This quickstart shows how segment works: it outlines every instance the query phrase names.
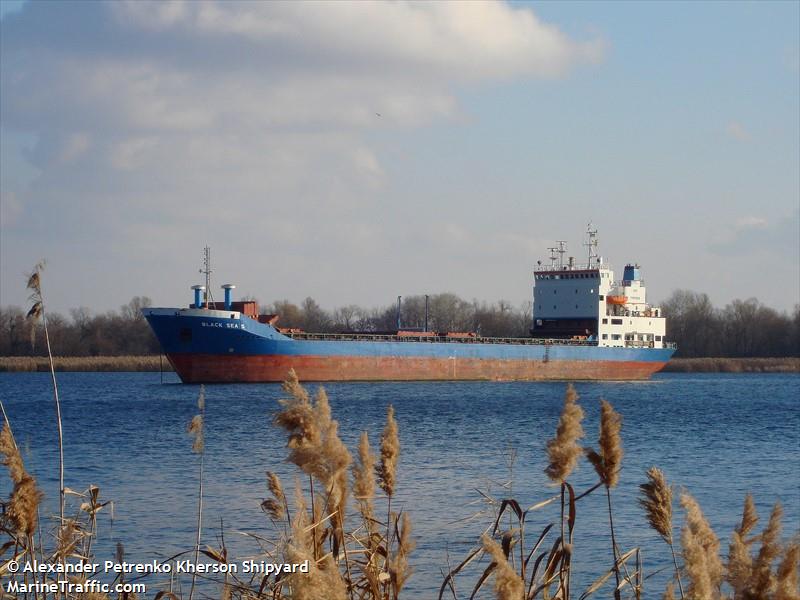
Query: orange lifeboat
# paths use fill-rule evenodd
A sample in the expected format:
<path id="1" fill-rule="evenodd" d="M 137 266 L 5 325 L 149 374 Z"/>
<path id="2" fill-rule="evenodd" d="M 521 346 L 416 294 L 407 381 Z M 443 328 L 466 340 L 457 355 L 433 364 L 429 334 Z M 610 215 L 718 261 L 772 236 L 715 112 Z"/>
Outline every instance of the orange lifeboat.
<path id="1" fill-rule="evenodd" d="M 626 296 L 606 296 L 606 300 L 608 304 L 618 305 L 622 305 L 626 304 L 628 300 Z"/>

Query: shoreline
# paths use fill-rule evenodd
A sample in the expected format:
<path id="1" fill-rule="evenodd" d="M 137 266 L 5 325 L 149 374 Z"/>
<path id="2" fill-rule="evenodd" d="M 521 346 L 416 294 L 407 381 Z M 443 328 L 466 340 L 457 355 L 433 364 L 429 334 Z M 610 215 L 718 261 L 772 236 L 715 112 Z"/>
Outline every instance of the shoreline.
<path id="1" fill-rule="evenodd" d="M 800 357 L 764 358 L 731 358 L 709 357 L 707 358 L 683 358 L 671 359 L 661 372 L 676 373 L 800 373 Z M 173 369 L 165 357 L 156 355 L 135 356 L 54 357 L 55 369 L 61 372 L 173 372 Z M 0 372 L 49 372 L 49 363 L 47 357 L 26 357 L 0 357 Z"/>

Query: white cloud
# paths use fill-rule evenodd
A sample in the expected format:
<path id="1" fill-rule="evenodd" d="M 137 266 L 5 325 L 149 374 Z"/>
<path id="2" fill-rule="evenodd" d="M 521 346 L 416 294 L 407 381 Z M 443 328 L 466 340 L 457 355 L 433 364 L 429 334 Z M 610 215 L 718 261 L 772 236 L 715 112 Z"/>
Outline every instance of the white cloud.
<path id="1" fill-rule="evenodd" d="M 29 189 L 3 195 L 3 228 L 18 234 L 4 245 L 3 273 L 21 271 L 28 245 L 79 264 L 89 252 L 99 264 L 125 272 L 124 262 L 143 256 L 142 246 L 185 252 L 212 240 L 235 245 L 243 257 L 242 271 L 263 260 L 286 282 L 295 268 L 314 266 L 337 251 L 343 260 L 362 258 L 365 247 L 380 248 L 393 225 L 380 198 L 390 172 L 368 140 L 370 130 L 416 127 L 458 115 L 457 86 L 480 85 L 514 77 L 557 77 L 577 65 L 602 59 L 603 41 L 577 42 L 539 19 L 531 9 L 498 2 L 188 2 L 150 3 L 132 2 L 30 3 L 2 28 L 0 83 L 3 130 L 28 133 L 39 141 L 28 157 L 40 172 Z M 464 243 L 456 224 L 443 230 L 452 243 Z M 162 264 L 164 282 L 177 264 Z M 146 293 L 139 286 L 119 294 Z"/>
<path id="2" fill-rule="evenodd" d="M 709 248 L 713 254 L 764 256 L 775 256 L 776 253 L 782 256 L 792 256 L 797 257 L 800 250 L 800 212 L 796 212 L 771 220 L 758 216 L 748 215 L 737 218 L 724 234 L 710 244 Z"/>

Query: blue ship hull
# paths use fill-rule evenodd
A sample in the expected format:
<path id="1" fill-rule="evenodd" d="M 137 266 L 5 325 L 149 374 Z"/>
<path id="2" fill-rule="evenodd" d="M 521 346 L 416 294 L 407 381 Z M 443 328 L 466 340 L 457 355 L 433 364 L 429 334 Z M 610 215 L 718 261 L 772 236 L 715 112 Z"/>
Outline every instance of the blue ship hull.
<path id="1" fill-rule="evenodd" d="M 290 369 L 294 369 L 302 381 L 407 380 L 557 380 L 599 379 L 618 380 L 645 379 L 662 368 L 674 352 L 672 348 L 637 348 L 603 347 L 587 341 L 484 338 L 405 336 L 306 334 L 284 335 L 272 326 L 234 312 L 197 309 L 145 309 L 145 315 L 175 370 L 184 382 L 277 382 L 285 380 Z"/>

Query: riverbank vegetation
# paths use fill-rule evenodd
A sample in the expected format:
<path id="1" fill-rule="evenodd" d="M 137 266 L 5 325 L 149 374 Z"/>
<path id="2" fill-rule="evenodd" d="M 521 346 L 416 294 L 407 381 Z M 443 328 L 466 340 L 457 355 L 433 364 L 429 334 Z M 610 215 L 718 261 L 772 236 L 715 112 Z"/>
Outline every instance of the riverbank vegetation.
<path id="1" fill-rule="evenodd" d="M 779 358 L 734 358 L 713 357 L 707 358 L 671 359 L 664 368 L 663 372 L 684 373 L 800 373 L 800 358 L 791 357 Z M 90 372 L 171 372 L 172 368 L 168 360 L 162 355 L 145 355 L 137 356 L 54 356 L 55 371 Z M 0 356 L 0 372 L 49 372 L 49 360 L 47 356 Z"/>
<path id="2" fill-rule="evenodd" d="M 626 454 L 622 417 L 609 402 L 601 401 L 599 422 L 588 427 L 578 394 L 568 385 L 553 437 L 545 444 L 546 474 L 556 487 L 550 497 L 531 506 L 522 498 L 485 495 L 489 520 L 475 531 L 475 546 L 456 563 L 442 550 L 443 581 L 437 590 L 406 593 L 413 574 L 415 540 L 426 532 L 413 529 L 413 515 L 395 510 L 392 497 L 403 483 L 397 476 L 402 454 L 402 423 L 390 405 L 382 431 L 363 432 L 357 448 L 346 448 L 323 387 L 311 394 L 291 371 L 272 424 L 287 433 L 286 460 L 298 470 L 290 490 L 266 464 L 263 531 L 248 533 L 260 549 L 246 558 L 273 564 L 309 565 L 291 572 L 242 574 L 228 568 L 242 558 L 229 555 L 224 535 L 209 535 L 203 531 L 203 461 L 207 459 L 203 439 L 206 394 L 201 386 L 197 414 L 188 425 L 187 451 L 197 454 L 197 483 L 197 529 L 186 533 L 185 552 L 164 561 L 169 564 L 191 557 L 195 562 L 218 566 L 220 574 L 202 576 L 153 574 L 135 578 L 155 600 L 178 600 L 208 597 L 229 600 L 399 600 L 413 597 L 465 599 L 475 597 L 502 600 L 612 598 L 616 600 L 660 597 L 687 600 L 799 600 L 800 539 L 782 536 L 782 505 L 776 503 L 762 528 L 751 496 L 745 496 L 740 524 L 732 532 L 721 535 L 712 529 L 692 493 L 669 484 L 668 476 L 655 466 L 641 474 L 639 509 L 621 505 L 615 493 Z M 3 412 L 0 453 L 13 488 L 0 513 L 0 581 L 5 589 L 55 581 L 56 573 L 15 573 L 9 566 L 35 560 L 70 570 L 73 584 L 86 584 L 89 577 L 76 567 L 82 563 L 125 560 L 124 545 L 118 544 L 115 556 L 95 556 L 98 514 L 108 505 L 96 485 L 81 493 L 70 490 L 66 509 L 56 523 L 40 518 L 43 490 L 26 468 L 13 434 L 13 416 Z M 598 536 L 609 536 L 610 544 L 604 556 L 581 547 L 572 534 L 591 502 L 608 516 L 605 526 L 595 523 Z M 133 600 L 137 593 L 129 591 L 111 595 L 102 591 L 18 593 L 11 596 L 45 600 Z M 650 526 L 663 541 L 664 547 L 626 547 L 617 542 L 623 530 Z M 655 589 L 642 557 L 661 553 L 670 556 L 667 589 Z M 574 470 L 582 460 L 596 473 L 597 482 L 586 489 L 576 490 L 569 481 Z M 576 570 L 592 576 L 592 584 L 578 586 L 571 574 Z M 120 572 L 113 583 L 130 585 L 135 580 Z M 588 428 L 598 431 L 596 442 L 586 442 Z M 236 528 L 229 515 L 227 528 Z"/>
<path id="3" fill-rule="evenodd" d="M 713 307 L 707 295 L 678 289 L 661 305 L 667 318 L 667 338 L 678 345 L 677 358 L 717 357 L 722 358 L 765 358 L 800 357 L 800 304 L 790 314 L 777 311 L 760 303 L 757 299 L 735 300 L 722 308 Z M 158 343 L 141 314 L 141 309 L 151 305 L 150 298 L 137 296 L 118 310 L 96 315 L 86 308 L 72 310 L 68 318 L 56 313 L 48 314 L 48 327 L 54 351 L 61 356 L 120 356 L 157 355 L 160 351 Z M 431 294 L 428 299 L 428 329 L 432 331 L 469 331 L 492 337 L 528 337 L 531 323 L 531 305 L 529 301 L 517 307 L 503 300 L 493 303 L 464 300 L 453 294 Z M 298 305 L 283 299 L 260 308 L 262 313 L 279 315 L 278 325 L 315 332 L 363 331 L 368 332 L 392 331 L 397 329 L 397 304 L 367 310 L 353 304 L 330 311 L 322 308 L 310 297 Z M 25 318 L 25 312 L 17 307 L 0 308 L 0 356 L 45 356 L 44 332 Z M 400 326 L 406 329 L 422 330 L 425 326 L 425 296 L 408 296 L 402 300 Z"/>

